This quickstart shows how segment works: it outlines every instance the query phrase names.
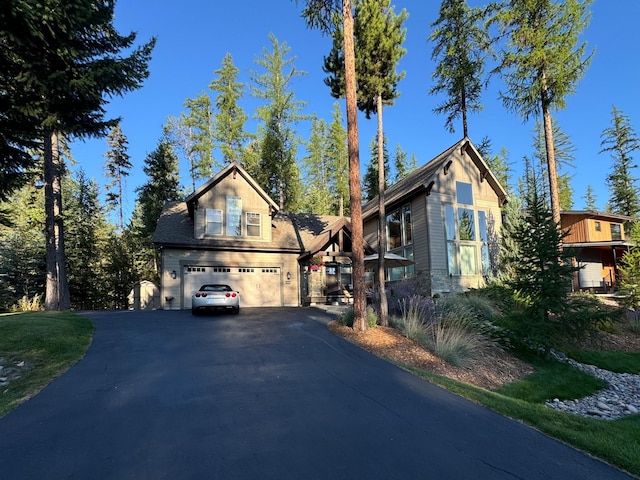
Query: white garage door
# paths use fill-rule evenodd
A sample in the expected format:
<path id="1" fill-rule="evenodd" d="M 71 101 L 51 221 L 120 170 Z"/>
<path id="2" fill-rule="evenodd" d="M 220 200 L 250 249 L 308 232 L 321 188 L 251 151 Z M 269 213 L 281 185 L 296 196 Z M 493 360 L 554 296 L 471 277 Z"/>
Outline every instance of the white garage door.
<path id="1" fill-rule="evenodd" d="M 240 307 L 272 306 L 282 306 L 281 277 L 281 269 L 277 267 L 270 268 L 260 267 L 224 267 L 202 266 L 186 266 L 183 273 L 184 277 L 183 286 L 184 308 L 191 308 L 191 298 L 192 292 L 198 290 L 201 285 L 209 283 L 218 283 L 230 285 L 232 289 L 240 291 Z"/>

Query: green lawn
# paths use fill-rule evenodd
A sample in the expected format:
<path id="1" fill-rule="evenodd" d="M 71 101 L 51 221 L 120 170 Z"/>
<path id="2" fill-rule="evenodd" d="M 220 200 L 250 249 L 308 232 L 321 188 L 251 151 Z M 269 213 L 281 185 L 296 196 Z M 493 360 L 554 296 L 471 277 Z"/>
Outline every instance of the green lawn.
<path id="1" fill-rule="evenodd" d="M 567 399 L 590 395 L 603 386 L 601 382 L 565 364 L 533 357 L 526 358 L 535 367 L 535 372 L 519 381 L 501 388 L 497 391 L 491 391 L 459 382 L 418 369 L 405 367 L 415 374 L 462 396 L 511 418 L 518 420 L 537 429 L 542 432 L 584 451 L 636 476 L 640 476 L 640 415 L 635 415 L 612 421 L 591 419 L 557 411 L 544 406 L 544 400 L 557 397 Z M 617 363 L 634 362 L 635 354 L 616 353 Z"/>
<path id="2" fill-rule="evenodd" d="M 32 396 L 82 358 L 91 341 L 94 329 L 93 325 L 88 319 L 71 313 L 59 312 L 29 312 L 13 314 L 0 314 L 0 364 L 5 367 L 0 377 L 9 376 L 10 384 L 0 387 L 0 417 Z M 8 369 L 14 370 L 13 374 L 6 375 Z"/>

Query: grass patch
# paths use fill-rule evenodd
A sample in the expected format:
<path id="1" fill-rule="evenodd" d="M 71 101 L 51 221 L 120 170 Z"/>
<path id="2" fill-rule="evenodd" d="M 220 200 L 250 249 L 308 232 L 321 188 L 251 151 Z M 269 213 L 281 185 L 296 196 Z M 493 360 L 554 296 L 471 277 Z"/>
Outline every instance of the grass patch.
<path id="1" fill-rule="evenodd" d="M 0 357 L 4 368 L 0 376 L 9 378 L 9 384 L 0 388 L 0 417 L 28 399 L 74 364 L 83 356 L 91 341 L 94 329 L 90 320 L 74 314 L 65 312 L 28 312 L 24 313 L 0 315 Z"/>
<path id="2" fill-rule="evenodd" d="M 618 373 L 627 373 L 640 374 L 640 352 L 596 351 L 598 350 L 580 350 L 567 353 L 569 357 L 579 362 L 587 364 Z"/>
<path id="3" fill-rule="evenodd" d="M 494 392 L 453 380 L 417 368 L 402 366 L 422 378 L 439 385 L 454 393 L 469 399 L 513 419 L 519 420 L 554 438 L 558 439 L 635 475 L 640 475 L 640 414 L 613 421 L 596 420 L 556 411 L 538 403 L 533 403 L 512 397 L 502 392 Z"/>
<path id="4" fill-rule="evenodd" d="M 552 360 L 547 360 L 533 354 L 519 356 L 535 368 L 535 372 L 516 382 L 501 387 L 496 392 L 511 398 L 523 400 L 530 403 L 543 403 L 547 400 L 557 398 L 561 400 L 571 400 L 581 398 L 592 394 L 597 391 L 607 387 L 606 382 L 602 381 L 575 368 L 568 364 Z"/>

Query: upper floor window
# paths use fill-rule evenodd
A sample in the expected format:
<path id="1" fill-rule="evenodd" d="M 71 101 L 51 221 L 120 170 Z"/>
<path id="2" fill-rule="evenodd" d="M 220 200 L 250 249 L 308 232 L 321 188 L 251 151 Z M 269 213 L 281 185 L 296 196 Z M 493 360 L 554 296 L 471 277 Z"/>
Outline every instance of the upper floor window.
<path id="1" fill-rule="evenodd" d="M 246 226 L 247 236 L 252 237 L 261 237 L 261 213 L 246 212 Z"/>
<path id="2" fill-rule="evenodd" d="M 595 231 L 600 232 L 601 232 L 601 223 L 600 221 L 596 221 L 594 222 L 595 226 Z"/>
<path id="3" fill-rule="evenodd" d="M 387 215 L 387 251 L 391 252 L 409 259 L 413 261 L 412 231 L 411 205 L 406 205 L 394 211 Z M 400 267 L 388 269 L 388 280 L 396 280 L 411 276 L 414 270 L 413 265 L 405 267 Z"/>
<path id="4" fill-rule="evenodd" d="M 610 225 L 611 233 L 611 240 L 622 240 L 621 228 L 620 224 L 611 223 Z"/>
<path id="5" fill-rule="evenodd" d="M 236 197 L 228 196 L 226 199 L 227 217 L 226 232 L 228 236 L 242 236 L 242 227 L 241 223 L 242 215 L 242 197 Z"/>
<path id="6" fill-rule="evenodd" d="M 222 214 L 222 210 L 218 209 L 206 209 L 206 228 L 205 230 L 207 235 L 222 235 L 222 227 L 223 223 Z"/>
<path id="7" fill-rule="evenodd" d="M 464 182 L 456 181 L 456 202 L 459 204 L 473 205 L 473 197 L 472 184 Z"/>

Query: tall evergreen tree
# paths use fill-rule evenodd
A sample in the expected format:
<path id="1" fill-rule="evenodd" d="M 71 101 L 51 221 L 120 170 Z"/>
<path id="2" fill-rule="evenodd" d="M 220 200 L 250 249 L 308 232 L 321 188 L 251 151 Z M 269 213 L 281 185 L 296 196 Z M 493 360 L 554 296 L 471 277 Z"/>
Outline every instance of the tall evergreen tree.
<path id="1" fill-rule="evenodd" d="M 609 204 L 613 213 L 626 215 L 637 218 L 640 211 L 640 199 L 637 187 L 637 178 L 632 175 L 632 170 L 637 168 L 633 158 L 633 152 L 640 150 L 640 140 L 636 134 L 627 116 L 613 106 L 612 111 L 612 125 L 604 130 L 601 136 L 601 153 L 610 153 L 613 160 L 611 172 L 606 178 L 610 193 Z"/>
<path id="2" fill-rule="evenodd" d="M 584 209 L 590 211 L 597 212 L 598 210 L 596 204 L 596 198 L 594 190 L 591 185 L 587 185 L 587 189 L 583 198 L 585 202 Z"/>
<path id="3" fill-rule="evenodd" d="M 136 37 L 134 33 L 124 36 L 118 33 L 113 24 L 115 1 L 71 0 L 62 3 L 56 0 L 46 0 L 36 3 L 26 0 L 9 0 L 7 8 L 11 15 L 2 17 L 3 44 L 11 54 L 8 71 L 19 65 L 20 70 L 13 96 L 17 104 L 6 113 L 13 119 L 30 121 L 25 129 L 30 136 L 35 133 L 43 140 L 44 155 L 45 225 L 47 252 L 47 273 L 45 309 L 68 309 L 70 305 L 65 263 L 61 181 L 63 170 L 59 156 L 58 139 L 61 134 L 70 137 L 81 137 L 104 134 L 115 121 L 103 119 L 109 97 L 137 89 L 148 75 L 147 67 L 155 40 L 131 50 Z M 122 51 L 129 51 L 129 56 L 123 56 Z"/>
<path id="4" fill-rule="evenodd" d="M 124 229 L 124 216 L 123 212 L 125 181 L 125 177 L 129 176 L 132 166 L 128 152 L 128 141 L 121 128 L 119 123 L 112 127 L 107 138 L 107 142 L 109 149 L 105 154 L 105 165 L 104 163 L 105 176 L 110 180 L 106 185 L 106 203 L 108 208 L 116 208 L 118 213 L 118 227 L 121 233 Z"/>
<path id="5" fill-rule="evenodd" d="M 217 93 L 214 102 L 215 109 L 213 125 L 213 138 L 222 152 L 222 159 L 224 164 L 235 162 L 241 163 L 243 148 L 250 136 L 243 128 L 248 118 L 238 102 L 244 95 L 244 84 L 237 82 L 239 70 L 233 63 L 232 55 L 227 53 L 223 59 L 221 68 L 214 72 L 217 76 L 208 87 Z"/>
<path id="6" fill-rule="evenodd" d="M 394 183 L 400 180 L 406 176 L 417 168 L 417 160 L 414 153 L 411 158 L 407 160 L 407 152 L 405 152 L 399 144 L 397 144 L 394 159 L 395 174 L 394 179 Z"/>
<path id="7" fill-rule="evenodd" d="M 513 329 L 520 338 L 536 345 L 544 345 L 547 355 L 556 340 L 569 338 L 572 334 L 576 338 L 584 332 L 580 331 L 580 326 L 571 321 L 568 298 L 571 291 L 573 275 L 579 268 L 573 265 L 571 260 L 575 254 L 562 246 L 563 238 L 569 233 L 561 231 L 558 224 L 553 221 L 552 215 L 538 187 L 534 184 L 525 200 L 525 214 L 521 222 L 516 225 L 512 237 L 516 244 L 519 260 L 511 264 L 514 274 L 509 283 L 526 303 L 526 309 Z"/>
<path id="8" fill-rule="evenodd" d="M 263 73 L 252 72 L 252 79 L 254 83 L 251 87 L 252 94 L 257 98 L 268 102 L 258 108 L 257 115 L 263 123 L 261 160 L 259 180 L 266 192 L 278 199 L 280 209 L 292 211 L 296 209 L 296 204 L 299 200 L 300 186 L 300 176 L 296 158 L 297 147 L 300 141 L 294 126 L 300 121 L 307 118 L 300 113 L 306 103 L 295 99 L 292 84 L 295 78 L 307 73 L 294 68 L 295 57 L 289 57 L 290 49 L 286 42 L 280 43 L 272 33 L 269 37 L 272 48 L 271 52 L 264 48 L 263 55 L 255 63 L 264 69 Z"/>
<path id="9" fill-rule="evenodd" d="M 462 117 L 463 136 L 468 138 L 468 112 L 476 112 L 482 110 L 480 99 L 483 87 L 484 66 L 487 49 L 490 43 L 488 34 L 482 24 L 485 14 L 482 8 L 468 6 L 466 0 L 443 0 L 440 7 L 438 19 L 431 24 L 432 30 L 429 39 L 435 43 L 431 58 L 437 63 L 432 77 L 436 83 L 430 90 L 431 95 L 442 93 L 447 94 L 447 99 L 433 110 L 436 114 L 447 114 L 445 125 L 450 132 L 455 132 L 454 121 Z"/>
<path id="10" fill-rule="evenodd" d="M 69 178 L 65 181 L 65 219 L 68 226 L 66 232 L 66 248 L 71 306 L 76 309 L 97 309 L 106 307 L 103 298 L 107 292 L 102 269 L 103 265 L 106 260 L 105 242 L 112 230 L 107 221 L 104 209 L 100 203 L 98 186 L 95 181 L 89 181 L 84 172 L 81 168 L 73 179 Z"/>
<path id="11" fill-rule="evenodd" d="M 355 59 L 355 68 L 358 80 L 357 105 L 368 119 L 373 112 L 377 115 L 377 136 L 383 139 L 383 125 L 382 114 L 384 105 L 392 105 L 398 96 L 397 84 L 404 76 L 404 72 L 396 72 L 397 64 L 406 51 L 402 46 L 407 30 L 401 27 L 409 15 L 403 9 L 397 16 L 389 0 L 359 0 L 355 5 L 354 37 L 356 54 Z M 379 253 L 378 270 L 378 283 L 380 291 L 380 321 L 382 325 L 388 325 L 388 312 L 386 301 L 384 255 L 386 247 L 386 217 L 384 195 L 385 176 L 383 141 L 378 141 L 378 177 L 379 221 L 378 244 Z M 346 79 L 342 62 L 344 55 L 340 53 L 343 48 L 344 34 L 338 29 L 333 39 L 333 50 L 325 61 L 324 70 L 331 75 L 325 83 L 331 87 L 333 96 L 337 98 L 344 96 Z"/>
<path id="12" fill-rule="evenodd" d="M 37 298 L 41 298 L 45 289 L 45 258 L 44 213 L 42 207 L 44 199 L 44 192 L 33 184 L 28 184 L 15 191 L 8 197 L 6 204 L 14 206 L 7 211 L 6 225 L 0 225 L 0 309 L 7 309 L 17 303 L 21 298 L 25 297 L 31 301 Z M 20 208 L 14 207 L 20 204 Z"/>
<path id="13" fill-rule="evenodd" d="M 190 150 L 189 155 L 192 160 L 194 175 L 196 179 L 208 179 L 219 166 L 215 160 L 213 154 L 214 145 L 213 134 L 213 120 L 212 115 L 211 100 L 209 96 L 206 92 L 205 91 L 193 98 L 187 99 L 184 104 L 187 111 L 184 115 L 180 117 L 183 121 L 190 138 Z"/>
<path id="14" fill-rule="evenodd" d="M 571 210 L 573 207 L 573 190 L 570 184 L 571 175 L 568 170 L 574 168 L 574 156 L 575 148 L 570 139 L 561 129 L 558 123 L 554 123 L 552 129 L 554 144 L 555 157 L 557 169 L 558 197 L 560 208 L 563 210 Z M 533 135 L 534 157 L 540 172 L 541 186 L 548 195 L 545 196 L 547 203 L 551 206 L 551 190 L 548 182 L 549 176 L 548 169 L 548 165 L 546 161 L 546 151 L 543 125 L 537 120 Z"/>
<path id="15" fill-rule="evenodd" d="M 335 215 L 348 215 L 350 211 L 349 200 L 349 161 L 347 147 L 347 133 L 343 125 L 343 119 L 339 104 L 336 101 L 333 106 L 332 116 L 332 120 L 329 126 L 327 153 L 331 166 L 332 178 L 330 179 L 333 198 L 332 213 Z"/>
<path id="16" fill-rule="evenodd" d="M 175 152 L 180 152 L 181 156 L 186 160 L 189 167 L 189 177 L 191 181 L 191 192 L 196 191 L 196 183 L 199 177 L 196 168 L 194 160 L 195 159 L 193 147 L 193 141 L 190 128 L 186 124 L 186 116 L 183 111 L 179 117 L 169 116 L 166 123 L 163 128 L 163 134 L 166 139 L 173 147 Z"/>
<path id="17" fill-rule="evenodd" d="M 379 192 L 378 151 L 378 137 L 376 136 L 370 141 L 370 161 L 363 177 L 363 196 L 367 201 L 371 200 L 377 196 Z M 383 155 L 384 175 L 385 181 L 383 186 L 386 190 L 390 184 L 387 180 L 390 175 L 390 160 L 387 145 L 387 140 L 386 136 L 383 136 Z"/>
<path id="18" fill-rule="evenodd" d="M 349 165 L 349 185 L 352 235 L 352 267 L 354 294 L 354 315 L 353 328 L 357 331 L 363 331 L 367 329 L 365 288 L 364 277 L 364 237 L 363 233 L 360 176 L 360 167 L 358 137 L 357 102 L 357 83 L 354 38 L 354 27 L 353 6 L 351 0 L 305 0 L 305 7 L 302 14 L 308 25 L 313 28 L 319 28 L 325 33 L 334 33 L 338 30 L 343 31 L 343 52 L 345 77 L 345 98 L 347 118 L 347 138 Z M 341 29 L 335 29 L 338 23 L 336 18 L 341 18 Z"/>
<path id="19" fill-rule="evenodd" d="M 178 160 L 171 144 L 163 137 L 153 151 L 147 155 L 143 171 L 149 180 L 135 190 L 138 194 L 137 203 L 139 218 L 138 236 L 149 242 L 166 201 L 177 201 L 184 197 L 180 187 Z"/>
<path id="20" fill-rule="evenodd" d="M 508 160 L 508 152 L 504 148 L 500 150 L 500 154 L 493 154 L 491 146 L 491 139 L 484 136 L 477 148 L 478 151 L 502 186 L 509 193 L 510 189 L 511 171 Z"/>
<path id="21" fill-rule="evenodd" d="M 555 223 L 560 225 L 560 206 L 551 110 L 565 108 L 565 97 L 574 92 L 576 84 L 582 77 L 591 60 L 591 55 L 585 57 L 586 43 L 578 44 L 579 38 L 588 23 L 591 0 L 567 0 L 563 2 L 552 0 L 504 0 L 495 17 L 508 42 L 502 54 L 501 63 L 499 67 L 507 88 L 501 95 L 504 104 L 508 109 L 516 112 L 526 121 L 532 116 L 540 115 L 543 121 L 546 157 L 550 189 L 551 209 Z"/>
<path id="22" fill-rule="evenodd" d="M 326 215 L 331 213 L 332 208 L 331 179 L 331 161 L 328 155 L 328 127 L 325 121 L 320 119 L 314 119 L 312 123 L 311 133 L 307 146 L 308 155 L 303 158 L 305 175 L 304 183 L 305 185 L 302 206 L 303 211 L 317 214 Z"/>

